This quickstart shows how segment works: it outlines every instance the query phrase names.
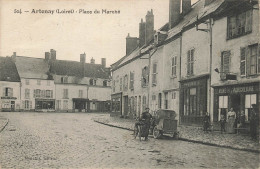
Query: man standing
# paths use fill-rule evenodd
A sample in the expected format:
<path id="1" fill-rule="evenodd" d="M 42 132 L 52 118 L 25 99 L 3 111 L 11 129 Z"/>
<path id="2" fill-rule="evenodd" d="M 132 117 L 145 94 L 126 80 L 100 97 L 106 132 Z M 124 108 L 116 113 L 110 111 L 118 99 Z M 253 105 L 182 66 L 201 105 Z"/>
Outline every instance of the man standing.
<path id="1" fill-rule="evenodd" d="M 250 131 L 251 137 L 252 139 L 257 140 L 257 137 L 258 133 L 257 133 L 259 126 L 259 113 L 257 109 L 257 105 L 256 104 L 252 104 L 252 108 L 253 108 L 251 112 L 250 121 Z"/>

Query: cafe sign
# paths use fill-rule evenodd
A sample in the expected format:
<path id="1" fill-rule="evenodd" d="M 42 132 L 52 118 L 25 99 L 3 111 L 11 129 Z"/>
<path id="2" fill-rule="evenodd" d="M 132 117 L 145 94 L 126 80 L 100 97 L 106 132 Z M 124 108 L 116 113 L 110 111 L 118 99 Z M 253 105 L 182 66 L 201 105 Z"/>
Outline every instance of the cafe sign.
<path id="1" fill-rule="evenodd" d="M 225 87 L 217 89 L 215 89 L 216 93 L 221 94 L 230 94 L 241 93 L 256 92 L 260 90 L 256 87 L 258 86 L 234 86 L 236 87 L 232 86 L 228 86 L 230 87 Z"/>

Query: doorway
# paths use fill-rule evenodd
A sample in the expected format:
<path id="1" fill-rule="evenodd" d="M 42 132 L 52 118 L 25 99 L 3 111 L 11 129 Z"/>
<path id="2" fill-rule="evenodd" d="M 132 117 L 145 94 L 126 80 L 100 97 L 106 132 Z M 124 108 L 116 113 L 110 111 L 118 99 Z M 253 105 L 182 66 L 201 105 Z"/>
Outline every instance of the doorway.
<path id="1" fill-rule="evenodd" d="M 234 94 L 236 95 L 231 95 L 231 101 L 230 108 L 233 108 L 236 113 L 239 112 L 240 112 L 241 108 L 241 99 L 239 94 Z"/>
<path id="2" fill-rule="evenodd" d="M 124 115 L 128 115 L 128 96 L 124 96 Z"/>
<path id="3" fill-rule="evenodd" d="M 11 101 L 11 111 L 15 111 L 15 101 Z"/>

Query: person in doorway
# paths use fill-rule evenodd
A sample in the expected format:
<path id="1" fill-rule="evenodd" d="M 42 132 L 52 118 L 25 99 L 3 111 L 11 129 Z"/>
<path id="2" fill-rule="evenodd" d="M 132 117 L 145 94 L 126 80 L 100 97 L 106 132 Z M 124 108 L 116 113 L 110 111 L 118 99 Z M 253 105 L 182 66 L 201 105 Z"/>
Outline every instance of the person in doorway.
<path id="1" fill-rule="evenodd" d="M 235 126 L 236 115 L 235 110 L 234 112 L 233 108 L 231 108 L 227 115 L 228 116 L 227 119 L 227 132 L 231 134 L 231 133 L 235 133 L 234 124 Z"/>
<path id="2" fill-rule="evenodd" d="M 224 115 L 225 114 L 221 114 L 220 118 L 221 130 L 221 134 L 222 134 L 224 130 L 225 133 L 225 127 L 226 119 Z"/>
<path id="3" fill-rule="evenodd" d="M 245 112 L 242 110 L 239 117 L 239 120 L 238 123 L 239 121 L 238 128 L 244 128 L 245 126 Z"/>
<path id="4" fill-rule="evenodd" d="M 206 114 L 203 119 L 203 130 L 205 133 L 208 129 L 210 124 L 210 119 L 209 114 L 207 111 Z"/>
<path id="5" fill-rule="evenodd" d="M 259 113 L 257 107 L 257 105 L 255 104 L 253 104 L 252 107 L 253 108 L 251 112 L 250 121 L 250 133 L 251 137 L 253 140 L 257 140 L 258 136 L 259 120 Z"/>

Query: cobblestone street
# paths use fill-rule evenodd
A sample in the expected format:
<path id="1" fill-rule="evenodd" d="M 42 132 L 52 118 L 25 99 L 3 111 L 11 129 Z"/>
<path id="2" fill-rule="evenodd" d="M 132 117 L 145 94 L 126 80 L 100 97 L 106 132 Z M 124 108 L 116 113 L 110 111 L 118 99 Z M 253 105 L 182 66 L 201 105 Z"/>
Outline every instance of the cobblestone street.
<path id="1" fill-rule="evenodd" d="M 0 134 L 0 168 L 102 168 L 114 168 L 112 167 L 122 168 L 184 168 L 258 168 L 259 164 L 259 154 L 222 148 L 191 143 L 177 140 L 166 139 L 168 138 L 158 140 L 151 138 L 147 141 L 140 141 L 134 139 L 131 131 L 123 130 L 96 123 L 91 119 L 103 116 L 109 116 L 105 114 L 69 113 L 6 113 L 0 112 L 0 115 L 9 119 L 9 123 Z"/>

